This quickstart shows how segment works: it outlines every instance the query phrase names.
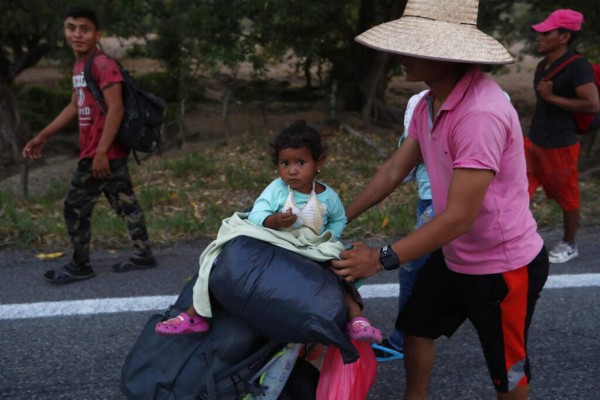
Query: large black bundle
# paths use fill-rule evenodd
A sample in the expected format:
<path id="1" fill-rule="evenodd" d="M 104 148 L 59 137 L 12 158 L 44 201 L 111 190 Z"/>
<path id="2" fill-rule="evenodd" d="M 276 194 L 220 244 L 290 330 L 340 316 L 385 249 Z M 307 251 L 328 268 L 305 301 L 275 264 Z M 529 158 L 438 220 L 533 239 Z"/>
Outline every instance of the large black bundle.
<path id="1" fill-rule="evenodd" d="M 316 341 L 325 345 L 334 345 L 340 349 L 345 362 L 352 362 L 358 358 L 358 353 L 344 332 L 347 316 L 343 289 L 338 277 L 329 270 L 318 263 L 290 251 L 250 237 L 240 236 L 227 243 L 214 263 L 209 282 L 211 292 L 215 299 L 230 313 L 239 318 L 261 335 L 276 340 L 284 342 L 304 343 Z"/>
<path id="2" fill-rule="evenodd" d="M 121 371 L 121 389 L 128 400 L 210 399 L 215 400 L 232 400 L 241 398 L 246 393 L 262 394 L 263 388 L 252 378 L 284 344 L 260 336 L 253 330 L 238 319 L 230 315 L 215 303 L 213 309 L 214 313 L 211 323 L 211 331 L 201 334 L 166 337 L 156 335 L 154 331 L 156 324 L 163 319 L 172 318 L 188 308 L 192 303 L 192 289 L 196 280 L 197 274 L 184 288 L 174 305 L 163 314 L 155 314 L 151 316 L 127 356 Z M 302 381 L 305 374 L 297 378 Z M 302 382 L 315 381 L 311 378 Z"/>

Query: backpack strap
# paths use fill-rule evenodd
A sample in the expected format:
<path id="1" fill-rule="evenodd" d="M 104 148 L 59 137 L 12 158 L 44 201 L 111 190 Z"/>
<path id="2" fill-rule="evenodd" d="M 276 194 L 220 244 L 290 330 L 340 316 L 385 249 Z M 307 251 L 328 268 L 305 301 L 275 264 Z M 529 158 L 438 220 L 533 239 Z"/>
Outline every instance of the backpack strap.
<path id="1" fill-rule="evenodd" d="M 103 94 L 95 80 L 93 78 L 92 71 L 93 65 L 93 61 L 96 56 L 99 52 L 94 52 L 90 58 L 86 62 L 84 68 L 84 77 L 87 86 L 96 101 L 101 109 L 102 113 L 106 115 L 107 110 Z M 140 160 L 134 148 L 132 151 L 137 164 L 140 165 Z M 117 62 L 117 63 L 121 70 L 121 65 Z"/>
<path id="2" fill-rule="evenodd" d="M 277 349 L 282 348 L 286 345 L 280 341 L 271 339 L 261 349 L 256 351 L 255 353 L 239 363 L 215 377 L 216 388 L 218 394 L 228 390 L 232 387 L 235 387 L 237 393 L 248 393 L 255 397 L 258 397 L 265 393 L 265 388 L 259 385 L 254 382 L 266 368 L 265 364 Z"/>
<path id="3" fill-rule="evenodd" d="M 548 81 L 554 77 L 555 75 L 561 71 L 572 62 L 577 59 L 582 58 L 582 56 L 578 54 L 574 54 L 574 55 L 570 57 L 556 67 L 549 73 L 542 78 L 542 81 Z M 539 70 L 541 67 L 541 63 L 537 65 Z"/>
<path id="4" fill-rule="evenodd" d="M 91 56 L 86 62 L 84 68 L 84 77 L 87 86 L 90 91 L 104 114 L 107 112 L 103 94 L 98 85 L 94 79 L 92 73 L 93 61 L 96 56 L 99 52 L 94 52 Z"/>
<path id="5" fill-rule="evenodd" d="M 209 334 L 207 339 L 208 347 L 208 351 L 205 352 L 205 356 L 207 360 L 208 368 L 206 380 L 207 398 L 209 400 L 217 400 L 218 398 L 217 385 L 215 380 L 214 367 L 214 350 L 211 336 Z M 137 161 L 137 154 L 136 159 Z"/>

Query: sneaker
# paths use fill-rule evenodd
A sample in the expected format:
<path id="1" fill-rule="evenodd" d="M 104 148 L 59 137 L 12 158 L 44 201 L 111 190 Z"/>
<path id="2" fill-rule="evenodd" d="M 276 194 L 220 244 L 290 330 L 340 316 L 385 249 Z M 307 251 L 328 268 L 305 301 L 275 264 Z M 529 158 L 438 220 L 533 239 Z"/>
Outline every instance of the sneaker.
<path id="1" fill-rule="evenodd" d="M 562 240 L 556 244 L 556 245 L 549 253 L 549 259 L 550 263 L 564 263 L 578 257 L 578 249 L 576 244 L 568 244 Z"/>
<path id="2" fill-rule="evenodd" d="M 378 362 L 390 361 L 399 360 L 404 358 L 403 349 L 399 349 L 390 342 L 389 338 L 385 338 L 380 344 L 371 344 L 375 355 Z"/>
<path id="3" fill-rule="evenodd" d="M 133 257 L 128 260 L 114 264 L 112 267 L 112 271 L 118 273 L 141 269 L 146 269 L 154 267 L 157 263 L 153 256 L 142 258 Z"/>

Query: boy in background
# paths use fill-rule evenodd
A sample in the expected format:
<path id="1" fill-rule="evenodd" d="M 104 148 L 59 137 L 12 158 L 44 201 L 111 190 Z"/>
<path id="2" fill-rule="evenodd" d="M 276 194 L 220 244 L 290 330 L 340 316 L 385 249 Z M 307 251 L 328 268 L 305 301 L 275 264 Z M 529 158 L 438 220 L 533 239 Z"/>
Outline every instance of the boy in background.
<path id="1" fill-rule="evenodd" d="M 93 9 L 73 7 L 67 11 L 64 22 L 64 32 L 67 43 L 72 48 L 75 58 L 73 70 L 73 91 L 70 102 L 57 117 L 25 145 L 22 154 L 25 158 L 40 159 L 48 140 L 75 119 L 79 119 L 80 157 L 77 168 L 72 177 L 70 189 L 64 201 L 64 218 L 73 249 L 72 259 L 65 265 L 45 272 L 44 278 L 55 285 L 91 278 L 94 274 L 90 261 L 91 217 L 94 206 L 99 196 L 103 193 L 116 213 L 126 221 L 129 233 L 135 248 L 134 256 L 111 267 L 114 272 L 121 272 L 152 267 L 156 265 L 149 243 L 144 216 L 134 192 L 127 164 L 129 150 L 114 143 L 124 114 L 124 107 L 122 99 L 122 77 L 116 62 L 96 49 L 102 35 Z M 104 113 L 88 88 L 84 76 L 85 62 L 96 53 L 92 66 L 92 78 L 96 81 L 104 96 L 107 112 Z"/>

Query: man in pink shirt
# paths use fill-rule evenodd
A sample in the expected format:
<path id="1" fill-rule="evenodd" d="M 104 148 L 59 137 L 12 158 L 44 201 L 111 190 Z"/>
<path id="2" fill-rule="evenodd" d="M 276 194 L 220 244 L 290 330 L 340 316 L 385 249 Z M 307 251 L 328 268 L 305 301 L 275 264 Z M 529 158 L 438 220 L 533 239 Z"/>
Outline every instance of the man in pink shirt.
<path id="1" fill-rule="evenodd" d="M 430 176 L 435 218 L 404 238 L 380 249 L 373 249 L 360 242 L 354 243 L 354 248 L 342 253 L 342 260 L 333 262 L 336 274 L 349 281 L 370 276 L 382 270 L 391 270 L 424 254 L 434 253 L 418 274 L 409 300 L 397 319 L 395 326 L 405 334 L 406 399 L 426 399 L 429 376 L 435 360 L 435 339 L 442 335 L 450 337 L 467 318 L 471 321 L 478 332 L 492 381 L 499 399 L 524 399 L 528 397 L 530 375 L 526 339 L 535 305 L 548 275 L 548 256 L 530 211 L 522 134 L 517 114 L 498 85 L 478 69 L 479 64 L 504 64 L 515 62 L 501 44 L 476 29 L 478 0 L 459 0 L 440 2 L 433 0 L 409 0 L 402 18 L 375 27 L 356 38 L 361 44 L 400 55 L 407 81 L 424 81 L 431 90 L 417 106 L 409 129 L 410 135 L 392 157 L 379 168 L 367 186 L 346 209 L 348 222 L 387 197 L 422 158 Z"/>

